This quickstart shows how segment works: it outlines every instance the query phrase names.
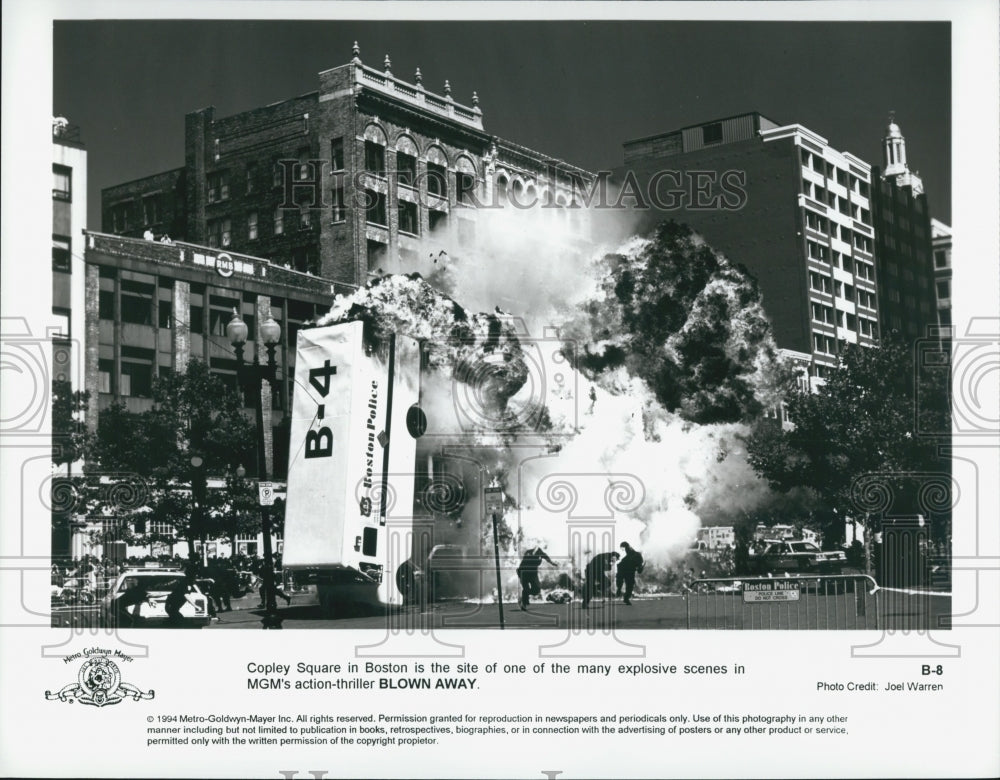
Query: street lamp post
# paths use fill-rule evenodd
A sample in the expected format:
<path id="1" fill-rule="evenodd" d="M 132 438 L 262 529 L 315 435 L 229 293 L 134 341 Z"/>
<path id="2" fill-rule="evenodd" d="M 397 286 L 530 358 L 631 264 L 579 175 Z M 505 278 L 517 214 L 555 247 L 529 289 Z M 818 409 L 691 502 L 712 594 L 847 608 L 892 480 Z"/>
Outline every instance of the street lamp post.
<path id="1" fill-rule="evenodd" d="M 201 563 L 203 571 L 207 566 L 207 544 L 205 522 L 205 496 L 206 492 L 205 475 L 203 470 L 204 460 L 200 455 L 195 454 L 190 457 L 190 463 L 192 467 L 192 478 L 193 527 L 196 531 L 201 542 Z"/>
<path id="2" fill-rule="evenodd" d="M 243 351 L 248 337 L 248 327 L 234 308 L 232 320 L 227 324 L 227 334 L 235 350 L 238 374 L 242 386 L 249 387 L 254 394 L 256 411 L 257 437 L 258 481 L 267 481 L 267 464 L 266 460 L 262 386 L 264 379 L 273 384 L 276 376 L 275 350 L 280 339 L 281 331 L 279 325 L 270 315 L 260 323 L 258 336 L 267 349 L 267 365 L 261 365 L 256 349 L 251 364 L 244 362 Z M 264 562 L 263 578 L 265 597 L 265 614 L 261 624 L 264 629 L 281 629 L 281 617 L 277 614 L 269 507 L 262 504 L 260 508 L 262 523 Z"/>

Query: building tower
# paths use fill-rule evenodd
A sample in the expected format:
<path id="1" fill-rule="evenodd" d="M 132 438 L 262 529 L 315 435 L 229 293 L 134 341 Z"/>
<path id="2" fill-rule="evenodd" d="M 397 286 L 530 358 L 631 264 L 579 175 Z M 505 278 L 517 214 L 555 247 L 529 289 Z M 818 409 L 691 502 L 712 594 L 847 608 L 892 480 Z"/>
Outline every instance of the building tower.
<path id="1" fill-rule="evenodd" d="M 872 208 L 876 238 L 875 264 L 878 284 L 879 321 L 884 333 L 894 331 L 904 338 L 910 340 L 928 335 L 928 328 L 938 326 L 934 271 L 931 247 L 931 226 L 926 195 L 919 174 L 909 169 L 906 157 L 905 139 L 891 112 L 883 140 L 883 169 L 874 168 L 872 172 L 873 189 Z"/>
<path id="2" fill-rule="evenodd" d="M 923 185 L 919 173 L 910 171 L 907 164 L 905 139 L 899 127 L 895 122 L 895 111 L 890 111 L 886 134 L 883 140 L 883 177 L 888 178 L 894 178 L 899 187 L 907 186 L 911 187 L 914 195 L 919 195 L 923 193 Z"/>

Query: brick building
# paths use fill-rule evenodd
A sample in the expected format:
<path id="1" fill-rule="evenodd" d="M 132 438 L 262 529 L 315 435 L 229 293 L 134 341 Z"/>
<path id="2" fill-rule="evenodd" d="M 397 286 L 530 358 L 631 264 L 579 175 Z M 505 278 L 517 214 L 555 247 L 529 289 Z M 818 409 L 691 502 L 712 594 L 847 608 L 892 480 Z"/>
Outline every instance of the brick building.
<path id="1" fill-rule="evenodd" d="M 349 284 L 363 285 L 372 273 L 420 270 L 428 245 L 452 252 L 474 242 L 475 226 L 465 207 L 492 202 L 497 192 L 573 205 L 573 178 L 591 180 L 590 173 L 486 133 L 476 94 L 468 106 L 454 100 L 447 80 L 442 95 L 425 89 L 419 68 L 412 84 L 394 76 L 388 56 L 381 71 L 363 64 L 356 44 L 350 63 L 319 73 L 317 91 L 226 117 L 217 117 L 210 107 L 186 115 L 184 167 L 102 190 L 103 232 L 138 237 L 148 229 L 186 242 L 248 253 L 306 273 Z"/>
<path id="2" fill-rule="evenodd" d="M 873 180 L 876 184 L 872 205 L 877 241 L 876 254 L 880 323 L 884 331 L 895 331 L 908 340 L 927 336 L 929 327 L 937 327 L 938 321 L 931 243 L 931 225 L 927 200 L 919 174 L 909 169 L 906 157 L 905 138 L 891 116 L 883 142 L 883 168 L 873 168 Z"/>
<path id="3" fill-rule="evenodd" d="M 624 166 L 615 172 L 615 179 L 624 189 L 637 193 L 643 228 L 667 217 L 687 223 L 734 262 L 743 265 L 758 281 L 779 348 L 808 367 L 810 376 L 821 378 L 835 366 L 842 343 L 875 344 L 879 318 L 874 250 L 875 233 L 870 202 L 872 184 L 871 167 L 860 158 L 832 147 L 825 138 L 800 125 L 782 126 L 758 113 L 747 113 L 624 143 Z"/>

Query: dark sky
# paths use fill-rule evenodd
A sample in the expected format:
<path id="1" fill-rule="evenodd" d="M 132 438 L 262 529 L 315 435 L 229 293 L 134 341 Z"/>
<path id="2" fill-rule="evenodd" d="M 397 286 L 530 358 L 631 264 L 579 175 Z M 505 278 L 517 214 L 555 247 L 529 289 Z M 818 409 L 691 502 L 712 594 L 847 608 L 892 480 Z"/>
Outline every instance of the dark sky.
<path id="1" fill-rule="evenodd" d="M 623 141 L 754 109 L 782 124 L 799 123 L 827 138 L 833 147 L 881 165 L 881 141 L 890 109 L 906 136 L 909 165 L 922 174 L 933 216 L 950 223 L 951 88 L 949 23 L 602 22 L 451 22 L 97 21 L 54 24 L 54 112 L 81 126 L 89 160 L 89 222 L 99 227 L 100 188 L 182 165 L 184 114 L 212 104 L 221 117 L 318 89 L 317 72 L 346 63 L 357 39 L 364 63 L 380 69 L 386 52 L 391 56 L 394 74 L 409 81 L 419 65 L 427 89 L 440 93 L 449 78 L 456 101 L 470 104 L 473 89 L 479 93 L 486 131 L 595 171 L 621 164 Z"/>

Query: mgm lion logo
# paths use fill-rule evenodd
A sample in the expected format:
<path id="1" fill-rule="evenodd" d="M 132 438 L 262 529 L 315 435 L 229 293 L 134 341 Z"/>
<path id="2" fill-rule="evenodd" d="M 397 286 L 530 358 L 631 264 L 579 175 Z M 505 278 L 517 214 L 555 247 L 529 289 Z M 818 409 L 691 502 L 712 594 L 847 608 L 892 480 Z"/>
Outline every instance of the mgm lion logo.
<path id="1" fill-rule="evenodd" d="M 154 698 L 154 691 L 144 692 L 132 685 L 121 681 L 121 676 L 117 665 L 108 658 L 100 657 L 90 659 L 83 663 L 78 674 L 78 682 L 66 686 L 56 693 L 45 691 L 46 700 L 58 700 L 69 703 L 75 701 L 100 707 L 105 705 L 116 704 L 131 696 L 135 701 Z"/>

